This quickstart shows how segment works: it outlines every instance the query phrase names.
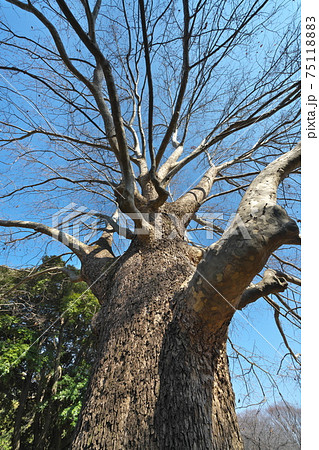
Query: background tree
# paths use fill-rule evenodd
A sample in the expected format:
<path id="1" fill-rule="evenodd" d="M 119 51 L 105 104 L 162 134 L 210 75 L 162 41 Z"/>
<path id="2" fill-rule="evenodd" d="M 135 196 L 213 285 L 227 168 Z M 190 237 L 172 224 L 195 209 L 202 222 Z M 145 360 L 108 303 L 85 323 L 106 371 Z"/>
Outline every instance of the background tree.
<path id="1" fill-rule="evenodd" d="M 301 418 L 300 409 L 284 402 L 267 408 L 265 411 L 259 410 L 248 410 L 242 414 L 239 414 L 239 422 L 244 444 L 244 448 L 248 450 L 253 449 L 301 449 Z"/>
<path id="2" fill-rule="evenodd" d="M 291 3 L 253 0 L 230 2 L 226 1 L 110 2 L 69 1 L 41 2 L 10 0 L 1 3 L 6 18 L 2 22 L 2 145 L 11 155 L 3 157 L 3 202 L 19 208 L 23 217 L 8 213 L 0 222 L 8 231 L 6 244 L 16 244 L 46 234 L 68 247 L 81 261 L 81 275 L 102 305 L 93 325 L 99 341 L 96 360 L 73 446 L 77 448 L 192 448 L 200 442 L 204 448 L 241 448 L 226 354 L 228 327 L 235 313 L 263 296 L 274 310 L 274 319 L 293 365 L 300 364 L 281 320 L 299 325 L 299 298 L 293 287 L 300 285 L 293 247 L 299 244 L 298 216 L 300 148 L 299 139 L 299 28 L 294 21 L 299 18 Z M 217 233 L 208 247 L 200 232 L 208 226 Z M 206 212 L 222 212 L 223 217 L 211 224 Z M 128 219 L 124 226 L 116 217 L 118 211 Z M 18 16 L 31 20 L 28 26 L 19 24 Z M 127 240 L 119 240 L 115 235 L 125 235 Z M 237 209 L 226 227 L 229 215 Z"/>
<path id="3" fill-rule="evenodd" d="M 90 324 L 91 318 L 98 308 L 98 302 L 82 282 L 74 284 L 65 277 L 62 270 L 75 270 L 66 266 L 59 257 L 45 258 L 39 270 L 13 270 L 1 265 L 1 317 L 0 339 L 1 399 L 0 403 L 1 431 L 1 448 L 6 449 L 54 449 L 67 448 L 70 442 L 81 406 L 82 397 L 93 358 Z"/>

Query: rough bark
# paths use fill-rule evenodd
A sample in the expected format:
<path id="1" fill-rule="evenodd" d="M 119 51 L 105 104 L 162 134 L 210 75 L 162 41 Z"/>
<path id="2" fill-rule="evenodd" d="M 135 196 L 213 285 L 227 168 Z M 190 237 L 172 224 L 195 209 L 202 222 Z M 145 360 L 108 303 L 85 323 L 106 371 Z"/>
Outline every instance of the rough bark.
<path id="1" fill-rule="evenodd" d="M 213 437 L 213 448 L 217 450 L 238 449 L 242 449 L 242 442 L 238 427 L 237 420 L 234 407 L 235 403 L 235 398 L 231 383 L 228 365 L 228 359 L 226 349 L 226 344 L 224 341 L 217 360 L 215 363 L 215 380 L 213 386 L 213 419 L 212 423 Z"/>
<path id="2" fill-rule="evenodd" d="M 206 333 L 201 321 L 187 305 L 185 298 L 186 287 L 196 268 L 189 256 L 188 246 L 181 240 L 159 240 L 151 246 L 141 247 L 135 240 L 127 253 L 119 259 L 103 279 L 92 287 L 103 303 L 101 309 L 94 321 L 94 328 L 98 341 L 98 354 L 86 400 L 79 423 L 72 449 L 104 448 L 113 449 L 133 448 L 138 449 L 242 449 L 234 407 L 234 399 L 228 371 L 225 349 L 227 333 L 227 322 L 216 334 Z M 86 271 L 84 265 L 84 277 L 93 272 Z"/>

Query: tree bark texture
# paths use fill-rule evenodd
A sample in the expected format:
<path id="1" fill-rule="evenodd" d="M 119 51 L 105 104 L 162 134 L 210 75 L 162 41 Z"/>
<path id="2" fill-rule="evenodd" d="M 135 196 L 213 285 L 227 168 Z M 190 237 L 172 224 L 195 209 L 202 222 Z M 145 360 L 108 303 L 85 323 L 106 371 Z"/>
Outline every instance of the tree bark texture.
<path id="1" fill-rule="evenodd" d="M 92 290 L 102 301 L 101 309 L 94 321 L 94 330 L 97 336 L 98 353 L 86 399 L 77 428 L 73 449 L 215 449 L 242 449 L 234 405 L 234 397 L 229 376 L 226 352 L 227 322 L 214 333 L 206 327 L 185 299 L 189 279 L 193 276 L 196 268 L 190 256 L 187 244 L 181 240 L 160 240 L 151 246 L 143 247 L 133 242 L 129 251 L 118 260 L 113 268 L 93 286 Z M 96 260 L 83 266 L 83 273 L 87 278 L 98 273 Z"/>

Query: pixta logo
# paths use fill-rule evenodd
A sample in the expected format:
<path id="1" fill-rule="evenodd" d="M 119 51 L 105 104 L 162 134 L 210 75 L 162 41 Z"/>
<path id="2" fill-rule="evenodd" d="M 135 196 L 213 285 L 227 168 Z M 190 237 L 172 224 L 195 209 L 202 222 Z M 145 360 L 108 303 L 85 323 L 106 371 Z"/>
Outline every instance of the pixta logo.
<path id="1" fill-rule="evenodd" d="M 98 212 L 94 210 L 89 210 L 87 207 L 78 205 L 73 202 L 58 210 L 52 217 L 52 226 L 62 231 L 85 243 L 90 241 L 97 233 L 100 226 L 101 221 L 98 217 Z M 63 243 L 63 236 L 62 241 Z"/>

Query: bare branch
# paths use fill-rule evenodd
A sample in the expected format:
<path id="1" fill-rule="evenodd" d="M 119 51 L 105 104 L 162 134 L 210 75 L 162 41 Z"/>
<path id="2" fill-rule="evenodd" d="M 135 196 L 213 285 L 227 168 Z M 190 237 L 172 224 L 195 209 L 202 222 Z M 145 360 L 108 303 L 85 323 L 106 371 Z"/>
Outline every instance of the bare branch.
<path id="1" fill-rule="evenodd" d="M 172 135 L 176 129 L 177 124 L 186 90 L 190 68 L 189 65 L 189 48 L 190 32 L 189 28 L 190 22 L 190 18 L 188 0 L 183 0 L 184 25 L 183 34 L 183 61 L 181 77 L 179 91 L 178 93 L 174 111 L 161 144 L 156 155 L 156 167 L 158 167 L 167 147 Z"/>
<path id="2" fill-rule="evenodd" d="M 149 99 L 148 114 L 148 140 L 149 150 L 151 165 L 151 172 L 154 176 L 155 172 L 155 159 L 153 145 L 153 117 L 154 101 L 153 84 L 151 67 L 150 52 L 148 40 L 147 31 L 145 12 L 145 6 L 143 0 L 139 0 L 139 7 L 141 19 L 143 39 L 144 53 L 145 57 L 146 73 L 148 85 L 148 94 Z"/>
<path id="3" fill-rule="evenodd" d="M 77 255 L 80 259 L 86 256 L 88 252 L 90 247 L 85 244 L 67 233 L 61 231 L 57 229 L 40 223 L 28 221 L 18 220 L 0 220 L 0 226 L 7 227 L 14 227 L 21 228 L 32 229 L 39 233 L 44 234 L 51 237 L 67 246 L 71 250 Z"/>
<path id="4" fill-rule="evenodd" d="M 105 232 L 110 234 L 110 230 L 112 230 L 112 234 L 115 232 L 124 237 L 128 239 L 133 239 L 136 235 L 129 229 L 118 224 L 116 220 L 118 216 L 116 215 L 112 217 L 102 213 L 92 213 L 92 215 L 106 222 L 107 226 L 106 225 Z"/>
<path id="5" fill-rule="evenodd" d="M 248 184 L 243 184 L 245 185 L 240 185 L 235 188 L 225 191 L 211 195 L 205 198 L 201 203 L 202 204 L 203 204 L 212 199 L 215 198 L 235 192 L 240 190 L 244 190 L 250 185 Z M 231 178 L 230 176 L 229 178 Z M 215 181 L 217 181 L 216 179 Z"/>
<path id="6" fill-rule="evenodd" d="M 267 296 L 265 297 L 267 301 L 274 309 L 274 316 L 275 322 L 282 338 L 285 345 L 289 352 L 289 353 L 298 365 L 300 365 L 300 361 L 296 355 L 293 351 L 288 342 L 288 340 L 286 334 L 283 329 L 280 320 L 280 306 L 268 297 Z"/>
<path id="7" fill-rule="evenodd" d="M 187 192 L 177 200 L 173 204 L 182 209 L 184 213 L 186 212 L 190 213 L 191 212 L 193 213 L 198 210 L 198 209 L 204 200 L 209 194 L 210 192 L 216 176 L 218 172 L 216 167 L 212 166 L 206 171 L 204 175 L 196 186 Z"/>
<path id="8" fill-rule="evenodd" d="M 238 310 L 241 310 L 249 304 L 255 301 L 261 297 L 267 296 L 267 295 L 285 291 L 288 286 L 288 281 L 284 274 L 271 269 L 267 269 L 264 274 L 262 280 L 256 284 L 253 284 L 246 289 L 243 293 L 241 297 L 240 301 L 237 307 Z"/>
<path id="9" fill-rule="evenodd" d="M 90 39 L 74 16 L 64 0 L 57 0 L 57 2 L 68 21 L 81 40 L 96 59 L 103 71 L 108 90 L 115 130 L 118 144 L 119 157 L 119 162 L 121 166 L 125 188 L 125 192 L 124 194 L 126 206 L 124 206 L 124 210 L 135 213 L 137 212 L 134 206 L 134 179 L 130 162 L 123 122 L 118 95 L 110 63 L 103 55 L 95 42 Z"/>
<path id="10" fill-rule="evenodd" d="M 295 102 L 300 96 L 300 82 L 296 82 L 281 92 L 277 93 L 269 100 L 268 100 L 247 118 L 235 122 L 226 127 L 222 132 L 215 134 L 211 137 L 211 133 L 188 155 L 180 161 L 176 162 L 167 175 L 165 181 L 169 180 L 171 178 L 190 162 L 206 151 L 207 149 L 221 141 L 232 134 L 248 127 L 254 124 L 261 122 L 277 113 L 279 111 L 291 103 Z M 283 99 L 277 105 L 261 114 L 256 115 L 258 111 L 268 107 L 273 101 L 282 96 L 285 95 Z"/>

